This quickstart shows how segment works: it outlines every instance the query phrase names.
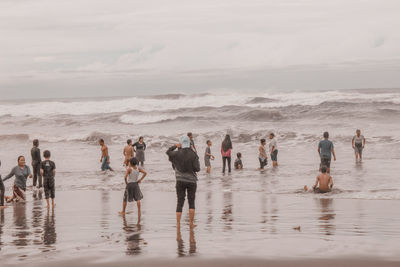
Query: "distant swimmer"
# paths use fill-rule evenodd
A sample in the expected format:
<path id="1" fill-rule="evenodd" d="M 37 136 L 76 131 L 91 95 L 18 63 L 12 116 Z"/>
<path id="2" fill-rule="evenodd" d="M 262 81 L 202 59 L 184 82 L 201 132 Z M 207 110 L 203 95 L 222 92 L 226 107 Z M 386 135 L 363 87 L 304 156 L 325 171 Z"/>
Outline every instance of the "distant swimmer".
<path id="1" fill-rule="evenodd" d="M 278 166 L 277 157 L 278 153 L 277 142 L 274 133 L 270 133 L 269 138 L 270 138 L 269 149 L 269 150 L 273 164 L 274 167 Z"/>
<path id="2" fill-rule="evenodd" d="M 242 155 L 239 151 L 239 153 L 237 153 L 237 157 L 234 163 L 234 166 L 236 170 L 239 170 L 243 169 Z"/>
<path id="3" fill-rule="evenodd" d="M 104 171 L 108 170 L 113 171 L 109 164 L 110 164 L 110 160 L 108 148 L 105 144 L 104 140 L 102 139 L 99 140 L 99 144 L 101 147 L 101 160 L 100 158 L 101 166 L 101 170 Z"/>
<path id="4" fill-rule="evenodd" d="M 266 153 L 266 147 L 265 149 L 266 141 L 265 139 L 261 139 L 260 142 L 261 143 L 259 147 L 259 154 L 258 158 L 259 160 L 260 166 L 259 170 L 264 170 L 264 167 L 267 166 L 268 157 Z"/>
<path id="5" fill-rule="evenodd" d="M 40 140 L 36 139 L 34 140 L 33 141 L 33 146 L 31 150 L 32 164 L 33 180 L 33 184 L 34 188 L 37 184 L 38 189 L 42 187 L 42 177 L 40 173 L 41 157 L 41 155 L 39 147 L 39 141 Z"/>
<path id="6" fill-rule="evenodd" d="M 144 166 L 145 158 L 146 143 L 144 142 L 144 138 L 141 136 L 137 142 L 133 144 L 133 148 L 135 148 L 136 156 L 136 158 L 139 162 L 142 167 Z"/>
<path id="7" fill-rule="evenodd" d="M 194 133 L 190 132 L 186 134 L 188 135 L 187 136 L 190 138 L 191 148 L 192 150 L 197 153 L 197 151 L 194 140 L 193 134 Z"/>
<path id="8" fill-rule="evenodd" d="M 187 135 L 180 138 L 180 143 L 170 147 L 166 153 L 175 168 L 176 183 L 177 203 L 176 213 L 177 227 L 178 231 L 180 229 L 180 225 L 182 214 L 182 210 L 184 205 L 186 194 L 189 204 L 189 222 L 191 228 L 195 227 L 194 221 L 195 213 L 195 204 L 197 185 L 197 174 L 200 170 L 200 164 L 198 155 L 191 149 L 190 139 Z"/>
<path id="9" fill-rule="evenodd" d="M 33 177 L 31 173 L 30 169 L 25 163 L 25 157 L 23 156 L 19 156 L 18 159 L 18 165 L 14 167 L 11 171 L 3 180 L 3 182 L 11 178 L 11 177 L 15 176 L 14 184 L 13 189 L 13 197 L 9 200 L 23 201 L 23 203 L 26 199 L 25 193 L 26 189 L 26 182 L 28 177 L 31 178 Z"/>
<path id="10" fill-rule="evenodd" d="M 320 141 L 318 147 L 318 152 L 320 156 L 321 162 L 320 167 L 320 171 L 322 166 L 326 166 L 327 168 L 327 172 L 330 173 L 331 158 L 333 154 L 334 160 L 336 162 L 336 158 L 333 144 L 329 139 L 329 133 L 325 131 L 323 135 L 324 139 Z"/>
<path id="11" fill-rule="evenodd" d="M 125 216 L 127 203 L 130 202 L 136 201 L 138 210 L 138 217 L 137 224 L 139 224 L 141 219 L 141 199 L 143 199 L 143 195 L 140 189 L 139 185 L 143 180 L 147 174 L 144 170 L 138 167 L 138 162 L 136 158 L 131 158 L 128 164 L 124 178 L 126 186 L 124 194 L 122 210 L 119 214 Z M 141 177 L 139 178 L 140 173 Z"/>
<path id="12" fill-rule="evenodd" d="M 128 167 L 130 159 L 134 157 L 134 150 L 132 144 L 132 140 L 130 139 L 127 140 L 127 145 L 124 147 L 123 154 L 125 158 L 124 161 L 124 166 L 127 167 Z"/>
<path id="13" fill-rule="evenodd" d="M 327 168 L 326 166 L 322 166 L 321 168 L 321 172 L 317 177 L 315 183 L 315 184 L 310 191 L 314 192 L 315 193 L 326 193 L 331 192 L 332 188 L 333 188 L 334 184 L 332 177 L 327 172 Z M 304 185 L 304 189 L 305 191 L 309 191 L 308 187 Z"/>
<path id="14" fill-rule="evenodd" d="M 355 152 L 356 162 L 359 160 L 361 163 L 362 159 L 362 153 L 365 146 L 366 141 L 363 135 L 361 135 L 361 132 L 358 128 L 356 131 L 356 135 L 353 137 L 352 142 L 352 146 Z"/>
<path id="15" fill-rule="evenodd" d="M 212 142 L 209 140 L 207 140 L 207 147 L 205 151 L 204 159 L 205 161 L 205 165 L 207 169 L 206 171 L 209 175 L 211 172 L 211 160 L 213 160 L 216 158 L 212 155 L 211 150 Z"/>
<path id="16" fill-rule="evenodd" d="M 222 143 L 221 148 L 221 152 L 223 163 L 223 171 L 222 171 L 225 175 L 226 166 L 228 163 L 228 172 L 231 173 L 231 158 L 232 144 L 231 140 L 230 135 L 227 134 L 225 137 L 224 141 Z"/>

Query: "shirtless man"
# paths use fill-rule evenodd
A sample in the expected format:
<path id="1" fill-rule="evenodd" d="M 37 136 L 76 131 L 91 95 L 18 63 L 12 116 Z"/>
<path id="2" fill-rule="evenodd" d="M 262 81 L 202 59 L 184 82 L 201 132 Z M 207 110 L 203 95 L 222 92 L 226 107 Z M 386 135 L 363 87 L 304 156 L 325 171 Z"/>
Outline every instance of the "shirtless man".
<path id="1" fill-rule="evenodd" d="M 329 173 L 327 173 L 327 168 L 326 166 L 322 166 L 321 169 L 321 173 L 317 176 L 315 184 L 312 188 L 312 191 L 315 193 L 326 193 L 331 191 L 334 185 L 333 180 Z M 307 191 L 308 191 L 308 187 L 306 186 L 304 186 L 304 190 Z"/>
<path id="2" fill-rule="evenodd" d="M 99 144 L 101 147 L 101 157 L 100 162 L 102 163 L 101 166 L 101 170 L 104 171 L 108 170 L 113 171 L 113 169 L 109 166 L 110 162 L 109 157 L 108 148 L 105 144 L 104 140 L 102 139 L 99 140 Z"/>
<path id="3" fill-rule="evenodd" d="M 127 167 L 128 167 L 130 159 L 134 157 L 134 150 L 132 144 L 132 140 L 131 139 L 127 140 L 127 147 L 126 145 L 123 151 L 123 154 L 125 158 L 124 162 L 124 166 Z"/>

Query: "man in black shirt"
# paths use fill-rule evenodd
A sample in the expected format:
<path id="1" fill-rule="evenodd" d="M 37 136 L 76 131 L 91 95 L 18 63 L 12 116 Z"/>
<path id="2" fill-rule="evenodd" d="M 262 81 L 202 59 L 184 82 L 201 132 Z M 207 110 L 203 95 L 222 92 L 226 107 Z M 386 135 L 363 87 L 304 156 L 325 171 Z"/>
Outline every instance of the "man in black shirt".
<path id="1" fill-rule="evenodd" d="M 45 196 L 47 204 L 47 208 L 49 208 L 49 197 L 51 198 L 52 202 L 52 208 L 54 208 L 55 188 L 55 179 L 56 167 L 54 162 L 50 160 L 51 152 L 47 150 L 45 151 L 44 151 L 43 155 L 45 159 L 40 165 L 40 172 L 44 179 L 43 180 Z"/>

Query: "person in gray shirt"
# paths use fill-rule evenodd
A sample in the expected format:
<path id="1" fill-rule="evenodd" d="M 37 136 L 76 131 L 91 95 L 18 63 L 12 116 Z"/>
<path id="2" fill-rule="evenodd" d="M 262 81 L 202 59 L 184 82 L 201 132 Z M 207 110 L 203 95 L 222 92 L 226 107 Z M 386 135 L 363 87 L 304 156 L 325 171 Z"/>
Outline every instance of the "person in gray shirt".
<path id="1" fill-rule="evenodd" d="M 20 200 L 25 201 L 26 182 L 28 177 L 32 179 L 32 175 L 30 169 L 25 163 L 25 157 L 23 156 L 19 156 L 18 159 L 18 165 L 13 168 L 9 174 L 5 177 L 4 176 L 3 182 L 9 179 L 15 175 L 15 179 L 13 189 L 13 197 L 10 199 L 19 201 Z"/>
<path id="2" fill-rule="evenodd" d="M 327 168 L 327 172 L 330 173 L 330 167 L 332 154 L 334 158 L 334 162 L 336 159 L 333 143 L 329 140 L 329 133 L 325 131 L 323 135 L 324 139 L 319 142 L 318 148 L 318 152 L 320 156 L 321 162 L 320 167 L 320 171 L 322 166 L 326 166 Z"/>

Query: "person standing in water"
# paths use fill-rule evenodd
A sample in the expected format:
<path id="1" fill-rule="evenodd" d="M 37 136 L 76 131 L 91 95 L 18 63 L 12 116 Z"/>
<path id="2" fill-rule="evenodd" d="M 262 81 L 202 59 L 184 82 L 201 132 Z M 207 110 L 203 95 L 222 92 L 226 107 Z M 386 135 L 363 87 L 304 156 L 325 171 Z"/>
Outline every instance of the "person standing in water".
<path id="1" fill-rule="evenodd" d="M 269 150 L 273 164 L 274 167 L 278 166 L 277 159 L 278 152 L 276 138 L 275 140 L 275 135 L 274 133 L 270 133 L 269 138 L 270 138 L 269 149 Z"/>
<path id="2" fill-rule="evenodd" d="M 232 144 L 231 139 L 229 134 L 228 133 L 225 137 L 224 141 L 222 143 L 221 148 L 221 152 L 223 163 L 223 174 L 225 174 L 226 166 L 227 163 L 228 165 L 228 172 L 231 173 L 231 160 Z"/>
<path id="3" fill-rule="evenodd" d="M 138 167 L 138 162 L 136 158 L 131 158 L 127 167 L 124 179 L 125 181 L 126 187 L 123 200 L 122 211 L 118 213 L 123 216 L 125 215 L 126 211 L 127 202 L 131 202 L 136 201 L 138 210 L 138 219 L 137 224 L 139 224 L 141 219 L 141 199 L 143 199 L 143 195 L 140 189 L 139 185 L 147 174 L 144 170 Z M 140 173 L 142 173 L 142 177 L 139 178 Z"/>
<path id="4" fill-rule="evenodd" d="M 191 148 L 196 154 L 197 152 L 197 150 L 194 142 L 194 138 L 192 132 L 188 132 L 190 133 L 187 133 L 187 136 L 190 138 Z"/>
<path id="5" fill-rule="evenodd" d="M 124 149 L 123 152 L 124 158 L 125 156 L 124 165 L 126 167 L 128 167 L 130 159 L 134 157 L 134 150 L 132 145 L 132 141 L 133 140 L 129 139 L 127 140 L 127 144 Z"/>
<path id="6" fill-rule="evenodd" d="M 100 147 L 101 145 L 101 157 L 100 162 L 102 163 L 101 166 L 101 170 L 104 171 L 108 170 L 113 171 L 109 164 L 110 164 L 110 160 L 108 148 L 105 144 L 104 139 L 100 139 L 99 142 Z"/>
<path id="7" fill-rule="evenodd" d="M 356 162 L 357 162 L 359 158 L 360 163 L 362 160 L 362 152 L 365 146 L 366 141 L 363 135 L 361 135 L 361 132 L 358 128 L 356 131 L 356 135 L 353 137 L 352 142 L 352 146 L 355 152 Z"/>
<path id="8" fill-rule="evenodd" d="M 210 160 L 214 160 L 216 158 L 212 155 L 211 150 L 212 142 L 209 140 L 207 140 L 207 147 L 205 151 L 205 157 L 204 155 L 205 165 L 207 169 L 206 171 L 209 175 L 211 171 L 211 164 Z"/>
<path id="9" fill-rule="evenodd" d="M 145 156 L 146 145 L 144 141 L 144 138 L 141 136 L 138 141 L 139 142 L 134 143 L 133 146 L 135 149 L 136 154 L 136 158 L 142 167 L 144 166 Z"/>
<path id="10" fill-rule="evenodd" d="M 260 141 L 259 152 L 259 160 L 260 166 L 259 170 L 264 170 L 264 167 L 267 166 L 268 161 L 268 157 L 267 157 L 265 145 L 266 145 L 266 141 L 265 139 L 261 139 Z"/>
<path id="11" fill-rule="evenodd" d="M 180 143 L 169 148 L 166 153 L 175 168 L 177 201 L 176 216 L 177 224 L 177 228 L 179 231 L 181 222 L 182 210 L 184 205 L 186 194 L 189 202 L 189 219 L 191 228 L 195 227 L 194 221 L 195 213 L 195 201 L 197 186 L 197 174 L 200 170 L 200 164 L 198 155 L 191 149 L 190 140 L 189 136 L 181 136 Z"/>
<path id="12" fill-rule="evenodd" d="M 15 175 L 15 179 L 13 189 L 13 197 L 10 199 L 12 200 L 21 201 L 19 200 L 25 201 L 26 199 L 25 195 L 26 187 L 26 182 L 28 177 L 31 178 L 33 177 L 31 173 L 30 168 L 26 165 L 25 158 L 24 156 L 19 156 L 18 159 L 18 165 L 14 167 L 11 171 L 3 180 L 3 182 L 9 179 Z"/>
<path id="13" fill-rule="evenodd" d="M 0 209 L 3 208 L 5 208 L 4 202 L 5 192 L 5 187 L 3 181 L 1 177 L 1 174 L 0 176 Z M 0 167 L 1 165 L 1 160 L 0 162 Z"/>
<path id="14" fill-rule="evenodd" d="M 55 184 L 56 166 L 54 162 L 50 160 L 51 154 L 50 150 L 45 150 L 43 154 L 45 160 L 41 163 L 41 167 L 40 172 L 43 177 L 45 197 L 47 205 L 47 209 L 48 208 L 50 207 L 49 202 L 49 198 L 51 198 L 51 204 L 53 209 L 55 205 L 54 203 L 55 195 Z"/>
<path id="15" fill-rule="evenodd" d="M 37 139 L 33 140 L 33 146 L 31 150 L 32 161 L 33 181 L 33 186 L 35 187 L 38 181 L 38 188 L 41 188 L 42 186 L 42 177 L 40 173 L 41 157 L 41 155 L 39 147 L 39 141 L 40 140 Z"/>
<path id="16" fill-rule="evenodd" d="M 321 160 L 320 169 L 321 171 L 322 166 L 326 166 L 327 168 L 327 173 L 330 173 L 331 158 L 333 154 L 334 160 L 336 162 L 336 158 L 333 144 L 329 139 L 329 133 L 325 131 L 323 135 L 324 139 L 320 141 L 318 147 L 318 151 Z"/>

